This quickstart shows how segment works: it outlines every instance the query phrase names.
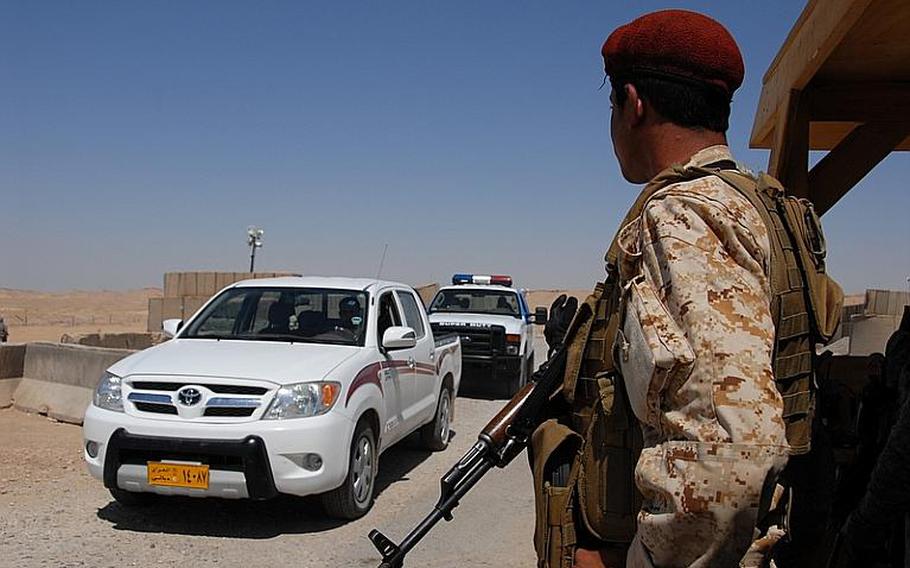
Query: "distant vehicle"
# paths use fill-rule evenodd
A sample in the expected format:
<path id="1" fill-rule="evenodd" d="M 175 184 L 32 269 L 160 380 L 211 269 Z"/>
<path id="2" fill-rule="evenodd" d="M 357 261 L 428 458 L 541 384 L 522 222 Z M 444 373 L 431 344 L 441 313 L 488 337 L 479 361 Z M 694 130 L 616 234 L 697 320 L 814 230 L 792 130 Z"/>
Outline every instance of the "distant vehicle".
<path id="1" fill-rule="evenodd" d="M 436 451 L 447 448 L 454 403 L 461 380 L 461 352 L 459 336 L 435 337 L 419 296 L 408 286 L 394 282 L 343 278 L 292 277 L 241 281 L 219 293 L 184 325 L 178 320 L 166 320 L 162 326 L 173 339 L 114 363 L 102 377 L 84 419 L 84 456 L 92 476 L 102 480 L 118 503 L 140 505 L 159 495 L 265 499 L 281 493 L 303 496 L 317 493 L 330 516 L 349 519 L 364 515 L 373 504 L 379 454 L 418 429 L 423 446 Z"/>
<path id="2" fill-rule="evenodd" d="M 428 310 L 432 328 L 436 334 L 456 333 L 460 336 L 466 377 L 477 378 L 484 387 L 490 387 L 511 396 L 527 383 L 535 369 L 534 364 L 535 355 L 533 337 L 533 323 L 546 324 L 547 312 L 545 308 L 537 308 L 534 315 L 530 312 L 525 292 L 512 287 L 512 277 L 503 275 L 455 274 L 451 285 L 440 289 L 432 301 Z"/>

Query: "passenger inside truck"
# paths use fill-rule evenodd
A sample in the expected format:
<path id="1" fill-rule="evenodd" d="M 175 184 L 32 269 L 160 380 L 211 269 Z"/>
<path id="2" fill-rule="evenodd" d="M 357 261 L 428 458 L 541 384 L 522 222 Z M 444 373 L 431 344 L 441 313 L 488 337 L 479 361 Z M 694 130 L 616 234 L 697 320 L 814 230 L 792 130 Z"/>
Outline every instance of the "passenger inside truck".
<path id="1" fill-rule="evenodd" d="M 290 318 L 294 313 L 294 309 L 293 304 L 281 301 L 271 304 L 268 309 L 268 325 L 259 333 L 286 333 L 290 331 Z"/>

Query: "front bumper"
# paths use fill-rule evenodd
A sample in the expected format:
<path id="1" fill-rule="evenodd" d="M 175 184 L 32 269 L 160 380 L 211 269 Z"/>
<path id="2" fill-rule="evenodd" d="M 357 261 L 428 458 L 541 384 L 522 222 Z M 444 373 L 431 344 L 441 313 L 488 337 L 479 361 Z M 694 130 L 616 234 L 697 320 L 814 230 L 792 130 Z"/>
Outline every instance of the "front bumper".
<path id="1" fill-rule="evenodd" d="M 263 499 L 282 493 L 304 496 L 326 492 L 341 485 L 347 474 L 349 451 L 354 425 L 346 416 L 330 412 L 321 416 L 281 421 L 264 421 L 229 424 L 198 423 L 142 418 L 90 406 L 86 412 L 83 428 L 83 453 L 90 473 L 109 487 L 138 492 L 153 492 L 158 494 Z M 159 460 L 202 463 L 210 466 L 209 489 L 198 489 L 152 486 L 147 483 L 146 462 Z M 322 466 L 316 471 L 308 471 L 290 459 L 304 453 L 316 453 L 322 458 Z M 85 443 L 95 441 L 99 447 L 96 457 L 92 458 L 85 449 Z"/>
<path id="2" fill-rule="evenodd" d="M 494 382 L 511 379 L 521 373 L 522 357 L 519 355 L 472 355 L 462 355 L 463 370 L 470 375 L 476 375 L 484 380 Z"/>
<path id="3" fill-rule="evenodd" d="M 148 461 L 171 460 L 198 461 L 210 465 L 210 479 L 208 493 L 212 496 L 235 498 L 269 499 L 277 494 L 264 441 L 256 436 L 248 436 L 241 440 L 214 440 L 170 438 L 134 435 L 121 428 L 113 433 L 108 441 L 103 470 L 104 485 L 109 488 L 122 488 L 130 491 L 147 492 L 154 491 L 159 487 L 148 485 L 145 465 Z M 193 489 L 184 489 L 184 494 L 192 494 Z M 183 488 L 167 488 L 173 491 Z"/>

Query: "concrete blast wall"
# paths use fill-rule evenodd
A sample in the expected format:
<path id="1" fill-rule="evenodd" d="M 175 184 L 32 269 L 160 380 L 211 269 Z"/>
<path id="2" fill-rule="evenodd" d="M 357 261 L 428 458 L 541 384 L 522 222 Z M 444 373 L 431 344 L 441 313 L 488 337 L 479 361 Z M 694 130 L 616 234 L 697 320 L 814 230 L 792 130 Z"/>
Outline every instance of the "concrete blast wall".
<path id="1" fill-rule="evenodd" d="M 440 289 L 440 285 L 437 283 L 430 283 L 414 287 L 421 298 L 425 306 L 429 307 L 430 303 Z"/>
<path id="2" fill-rule="evenodd" d="M 884 353 L 887 341 L 900 324 L 900 316 L 882 315 L 873 315 L 871 316 L 854 316 L 851 321 L 850 348 L 850 355 L 861 356 L 869 355 L 873 353 Z"/>
<path id="3" fill-rule="evenodd" d="M 148 310 L 147 332 L 159 332 L 163 321 L 167 319 L 189 319 L 210 298 L 226 286 L 242 280 L 280 277 L 285 276 L 299 276 L 299 274 L 288 272 L 169 272 L 164 274 L 164 296 L 160 298 L 149 298 Z"/>
<path id="4" fill-rule="evenodd" d="M 29 343 L 25 347 L 21 378 L 10 380 L 18 381 L 11 398 L 15 407 L 23 411 L 41 413 L 62 421 L 81 424 L 85 409 L 92 399 L 92 393 L 104 371 L 115 362 L 131 354 L 132 350 L 100 348 L 78 345 L 47 343 Z M 0 384 L 0 396 L 2 396 L 2 384 Z M 0 398 L 0 407 L 4 401 Z"/>

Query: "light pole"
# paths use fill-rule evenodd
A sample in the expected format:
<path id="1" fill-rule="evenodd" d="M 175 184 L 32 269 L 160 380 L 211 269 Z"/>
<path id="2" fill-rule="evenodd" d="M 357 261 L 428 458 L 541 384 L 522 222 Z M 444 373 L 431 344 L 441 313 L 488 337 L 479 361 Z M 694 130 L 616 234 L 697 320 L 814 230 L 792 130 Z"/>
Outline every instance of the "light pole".
<path id="1" fill-rule="evenodd" d="M 255 226 L 249 226 L 247 232 L 248 239 L 246 239 L 251 250 L 250 255 L 250 273 L 254 273 L 254 267 L 256 250 L 263 246 L 262 238 L 264 230 Z"/>

